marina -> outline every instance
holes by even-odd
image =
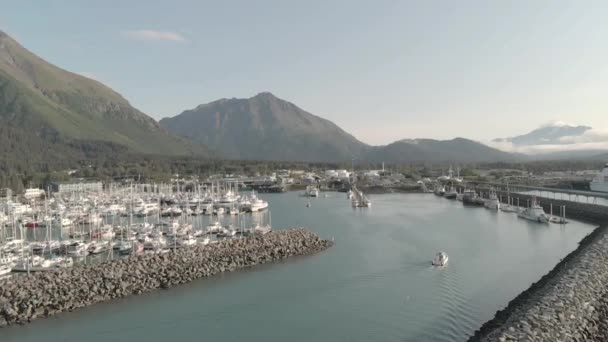
[[[271,216],[268,203],[254,192],[240,193],[233,184],[217,184],[209,189],[186,192],[160,191],[151,192],[136,190],[137,186],[114,188],[104,192],[82,192],[56,193],[50,198],[29,199],[29,204],[8,200],[2,206],[2,219],[0,231],[0,265],[3,274],[9,268],[14,272],[30,272],[51,271],[57,268],[71,267],[75,264],[96,263],[117,258],[144,253],[161,253],[168,250],[221,241],[256,234],[266,234],[272,230]]]
[[[327,197],[303,198],[293,193],[262,195],[272,209],[272,227],[305,226],[327,239],[335,238],[336,245],[321,255],[293,259],[232,274],[227,274],[198,281],[163,292],[155,292],[81,310],[76,314],[67,313],[45,320],[38,320],[24,327],[10,327],[0,331],[2,341],[34,341],[52,336],[62,336],[64,341],[125,341],[138,340],[159,341],[190,336],[201,331],[211,340],[234,340],[245,339],[255,341],[290,339],[295,341],[324,340],[372,340],[379,341],[412,340],[453,341],[464,340],[508,302],[550,270],[566,255],[576,248],[578,242],[596,227],[572,220],[568,225],[542,224],[520,219],[514,213],[464,206],[459,202],[424,194],[392,194],[371,196],[375,206],[361,210],[352,208],[343,193],[329,193]],[[439,248],[449,255],[449,265],[435,268],[429,263]],[[242,329],[232,329],[236,321]],[[313,204],[308,208],[304,207],[309,200]],[[267,328],[272,321],[273,329]]]

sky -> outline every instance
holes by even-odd
[[[384,144],[403,138],[442,138],[465,137],[481,141],[522,134],[555,120],[592,126],[597,130],[608,130],[608,1],[398,1],[315,0],[303,1],[275,0],[172,1],[134,0],[125,1],[61,0],[0,1],[0,28],[41,57],[63,68],[101,81],[120,93],[139,109],[157,119],[178,114],[184,110],[221,98],[246,98],[266,90],[312,113],[331,120],[366,143]]]

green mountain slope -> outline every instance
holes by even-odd
[[[174,117],[161,120],[160,124],[170,132],[193,140],[217,151],[224,156],[234,159],[259,160],[290,160],[335,162],[350,161],[352,157],[359,155],[369,147],[331,122],[311,114],[288,102],[280,99],[269,93],[261,93],[249,99],[223,99],[188,110]]]
[[[171,135],[162,129],[155,120],[135,109],[120,95],[97,81],[63,70],[43,60],[24,48],[0,30],[0,123],[6,127],[12,127],[44,139],[52,136],[66,144],[82,141],[93,141],[122,145],[135,152],[154,154],[175,155],[204,154],[204,148]]]

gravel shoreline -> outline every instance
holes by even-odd
[[[468,341],[608,341],[608,294],[607,290],[608,276],[608,226],[602,225],[581,240],[577,249],[560,261],[555,268],[510,302],[506,308],[497,312],[494,318],[485,323]]]
[[[77,266],[73,268],[34,274],[26,276],[0,280],[0,327],[16,324],[25,324],[33,320],[92,305],[96,303],[143,293],[159,289],[165,289],[200,278],[300,255],[310,254],[322,251],[332,246],[333,242],[321,239],[318,235],[303,229],[273,231],[265,236],[255,236],[242,239],[226,241],[215,244],[181,249],[162,254],[151,254],[115,260],[91,266]]]

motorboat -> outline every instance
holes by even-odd
[[[549,216],[545,213],[543,208],[539,205],[535,198],[532,198],[532,202],[529,208],[525,208],[525,209],[518,213],[518,217],[532,221],[535,221],[541,223],[549,223]]]
[[[435,266],[446,266],[448,262],[449,259],[447,254],[445,252],[441,252],[441,251],[436,254],[434,259],[432,261],[432,265]]]
[[[211,224],[206,227],[206,232],[210,234],[216,234],[221,231],[222,231],[223,228],[218,221],[215,221],[215,222]]]
[[[186,247],[193,246],[197,244],[197,240],[191,235],[186,235],[186,236],[179,238],[175,238],[174,242],[173,240],[173,245],[175,245],[178,247]]]
[[[94,254],[92,255],[99,254],[105,252],[109,250],[109,243],[106,241],[95,241],[90,244],[90,245],[88,249],[89,254]]]
[[[268,202],[257,197],[255,193],[253,193],[249,201],[250,203],[250,210],[251,212],[255,212],[262,211],[268,208],[269,205]]]
[[[592,191],[601,192],[608,192],[608,163],[606,163],[603,169],[590,183],[590,188]]]
[[[463,196],[462,200],[464,205],[477,206],[484,206],[485,203],[483,199],[479,197],[477,193],[473,190],[466,190],[463,192]]]
[[[272,229],[270,225],[266,224],[267,225],[260,225],[258,224],[254,226],[253,231],[255,234],[259,234],[264,235],[271,232]]]
[[[236,234],[236,230],[229,226],[225,227],[223,227],[221,231],[217,232],[216,236],[221,238],[222,237],[226,238],[235,236]]]
[[[450,187],[450,189],[444,193],[443,197],[447,199],[449,199],[453,200],[457,198],[458,194],[458,193],[454,187]]]
[[[493,189],[490,193],[489,198],[484,200],[484,207],[488,209],[495,210],[499,210],[500,208],[500,202],[495,191]]]
[[[74,241],[74,242],[67,246],[67,252],[66,252],[69,256],[82,257],[88,255],[88,251],[90,244],[79,241]]]
[[[308,185],[305,190],[304,195],[306,197],[318,197],[319,195],[319,190],[316,186],[312,185]]]

